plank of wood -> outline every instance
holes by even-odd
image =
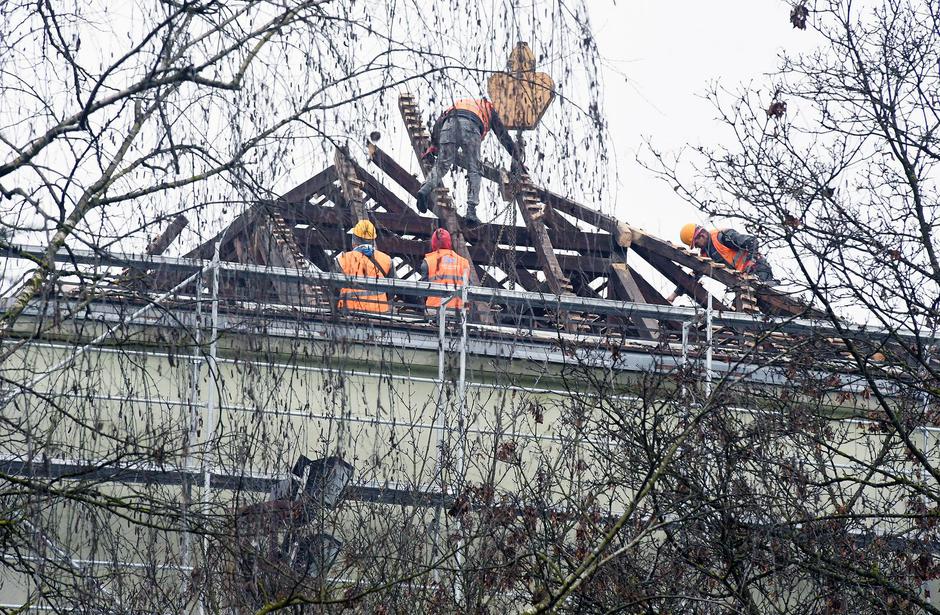
[[[565,276],[559,263],[552,243],[543,220],[544,214],[544,207],[537,198],[536,193],[530,179],[523,173],[519,176],[515,199],[529,233],[532,245],[535,249],[543,272],[550,287],[555,294],[574,294],[570,282]]]
[[[253,227],[253,237],[258,247],[260,257],[264,265],[296,269],[307,269],[306,260],[296,241],[294,233],[285,223],[278,213],[271,211],[259,211]],[[328,302],[320,288],[301,281],[289,281],[274,279],[272,282],[279,300],[288,305],[306,305]]]
[[[577,229],[572,231],[552,229],[548,229],[548,235],[553,245],[558,249],[594,253],[607,256],[612,253],[624,253],[618,244],[614,243],[609,234]],[[374,144],[369,144],[370,159],[377,167],[412,195],[416,195],[421,183],[415,176],[409,173],[384,151]],[[526,245],[532,245],[530,234],[526,227],[513,227],[489,223],[483,223],[478,226],[464,231],[464,236],[472,241],[481,241],[488,237],[508,237],[511,232],[517,232],[517,242]],[[386,197],[381,197],[383,204],[388,203],[397,210],[399,206],[408,207],[395,195],[391,193]],[[406,215],[409,221],[403,223],[410,224],[412,220],[429,220],[416,214],[408,208]],[[366,192],[373,198],[378,198],[372,194],[373,187],[366,174],[359,173],[366,181]]]
[[[188,224],[188,219],[182,214],[178,214],[162,232],[149,243],[144,252],[149,255],[162,255],[166,250],[179,236]],[[150,270],[146,268],[136,267],[124,268],[120,276],[122,283],[128,283],[137,284],[145,281]]]
[[[166,229],[149,244],[144,252],[149,255],[162,255],[172,242],[176,240],[188,224],[189,222],[185,215],[180,214],[168,225]]]
[[[364,183],[363,189],[366,195],[389,212],[393,213],[398,218],[406,222],[428,221],[428,218],[423,217],[415,212],[400,198],[367,170],[353,161],[355,165],[356,174]]]
[[[358,178],[355,166],[352,161],[347,150],[337,146],[334,152],[334,165],[344,199],[355,220],[369,220],[368,211],[365,205],[365,197],[363,191],[363,182]]]
[[[631,270],[623,263],[612,263],[611,268],[611,279],[614,283],[612,286],[618,299],[640,303],[646,303],[646,299],[635,280]],[[660,328],[656,319],[631,317],[631,320],[637,328],[640,336],[646,339],[654,339]]]
[[[708,292],[698,281],[669,259],[654,253],[649,252],[644,248],[634,247],[635,252],[688,294],[703,307],[707,306]],[[712,296],[712,308],[717,310],[730,311],[730,308],[716,298]]]
[[[324,187],[336,181],[337,177],[337,173],[334,166],[330,166],[319,173],[301,183],[287,192],[280,196],[277,200],[283,201],[291,203],[304,202],[308,200],[318,193]]]

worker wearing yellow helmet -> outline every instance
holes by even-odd
[[[346,275],[379,278],[395,277],[391,257],[387,254],[376,249],[374,244],[377,236],[375,227],[370,220],[361,220],[348,232],[351,236],[352,249],[341,254],[336,259],[339,270]],[[342,288],[337,306],[341,309],[378,313],[388,313],[390,309],[388,298],[386,293],[368,289]]]
[[[770,284],[776,283],[771,267],[758,251],[758,241],[755,237],[729,229],[714,229],[709,231],[703,227],[691,223],[683,226],[680,231],[680,240],[689,247],[699,248],[701,255],[739,271],[753,275],[763,282]]]

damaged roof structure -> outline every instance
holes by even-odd
[[[527,175],[515,176],[491,165],[484,165],[483,177],[498,184],[501,195],[517,207],[525,226],[490,223],[468,226],[460,215],[447,188],[437,189],[433,217],[422,215],[388,186],[389,182],[414,198],[422,181],[375,143],[369,143],[369,164],[360,164],[344,149],[336,148],[334,163],[276,199],[256,203],[210,240],[184,254],[187,259],[212,259],[217,245],[221,261],[301,269],[334,270],[333,258],[348,247],[345,231],[361,218],[373,221],[379,232],[375,247],[393,256],[398,279],[415,280],[433,230],[443,226],[455,237],[455,249],[473,264],[470,284],[498,290],[522,290],[541,294],[626,301],[639,304],[670,305],[662,293],[638,271],[637,261],[646,263],[699,305],[706,306],[710,295],[699,279],[705,275],[726,286],[733,301],[723,302],[712,295],[712,307],[719,311],[787,317],[816,317],[822,314],[800,301],[747,275],[654,236],[576,200],[537,186]],[[259,288],[255,283],[247,296],[244,281],[226,280],[219,291],[225,296],[274,300],[282,305],[327,306],[331,296],[312,286],[271,282]],[[419,157],[430,141],[415,100],[405,93],[399,100],[401,116],[423,172],[428,173],[429,165]],[[563,324],[570,330],[603,331],[612,317],[585,312],[568,314],[572,319],[564,324],[540,317],[535,325],[551,329]],[[674,323],[633,318],[627,336],[642,339],[664,339],[678,330]],[[479,307],[475,317],[484,323],[518,324],[519,309],[495,301]],[[155,291],[169,286],[178,278],[152,270],[145,283]],[[172,224],[166,234],[178,234],[181,229]],[[170,243],[158,237],[157,246]]]

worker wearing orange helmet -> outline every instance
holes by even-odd
[[[339,255],[336,260],[339,270],[346,275],[377,278],[394,278],[394,269],[389,255],[376,249],[374,245],[377,235],[375,227],[370,220],[359,220],[355,226],[350,230],[352,249]],[[373,289],[351,288],[341,288],[337,308],[342,309],[375,313],[388,313],[390,309],[387,294]]]
[[[479,224],[476,210],[479,203],[481,176],[480,146],[483,139],[491,129],[503,146],[513,157],[513,168],[523,168],[523,153],[512,140],[493,104],[487,98],[477,99],[459,99],[441,115],[433,127],[430,146],[422,158],[437,159],[425,182],[418,191],[417,202],[418,209],[423,212],[427,211],[431,193],[440,185],[443,175],[448,172],[455,162],[457,149],[461,149],[468,169],[469,186],[466,219],[471,224]]]
[[[754,276],[763,282],[771,284],[776,283],[770,266],[758,251],[758,241],[755,237],[729,229],[715,229],[710,231],[700,226],[691,223],[683,226],[680,231],[680,239],[686,246],[699,248],[701,255],[734,269]]]
[[[453,251],[451,236],[446,229],[440,228],[434,231],[431,238],[431,252],[426,255],[421,266],[421,272],[422,278],[430,282],[444,284],[456,289],[463,286],[465,274],[470,271],[470,262]],[[426,301],[426,308],[436,310],[441,304],[442,300],[441,296],[429,296]],[[463,301],[455,297],[447,302],[446,307],[452,309],[460,309],[463,305]]]

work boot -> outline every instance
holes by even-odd
[[[479,226],[481,222],[477,215],[476,210],[476,204],[468,203],[467,212],[465,217],[465,221],[468,225],[473,226]]]
[[[428,192],[424,192],[423,190],[419,190],[416,198],[417,200],[417,209],[422,213],[426,213],[429,208],[429,202],[428,204],[430,193]]]

